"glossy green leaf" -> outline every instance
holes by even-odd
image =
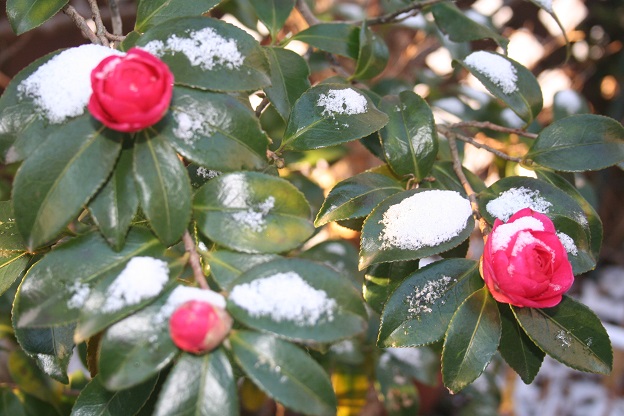
[[[157,127],[160,135],[166,139],[184,157],[200,165],[219,171],[256,170],[264,169],[267,165],[266,156],[268,141],[254,113],[237,99],[230,95],[180,87],[175,87],[171,109]]]
[[[297,40],[308,44],[323,51],[347,57],[354,59],[358,59],[359,49],[359,27],[344,23],[320,23],[311,26],[292,37],[293,40]]]
[[[568,259],[572,265],[573,273],[576,275],[592,270],[596,267],[597,259],[591,252],[590,243],[590,237],[587,228],[576,222],[565,217],[555,217],[553,221],[557,234],[567,250]]]
[[[6,7],[7,16],[14,32],[19,35],[32,29],[40,25],[60,11],[62,7],[68,3],[68,0],[7,0]]]
[[[15,326],[19,328],[28,327],[46,327],[76,322],[78,318],[77,310],[82,306],[84,291],[89,289],[106,276],[119,274],[129,260],[135,256],[160,256],[166,250],[148,230],[136,228],[130,230],[124,248],[116,253],[97,232],[84,235],[58,246],[32,267],[29,270],[17,293],[13,311]]]
[[[388,299],[382,312],[380,330],[377,344],[381,347],[409,347],[426,345],[441,340],[456,310],[465,299],[484,285],[478,270],[478,264],[474,261],[463,259],[449,259],[439,261],[429,265],[415,272],[403,280]]]
[[[390,117],[390,121],[381,131],[381,141],[388,164],[397,175],[402,177],[411,176],[419,182],[429,174],[435,161],[438,150],[438,137],[434,117],[427,103],[418,95],[410,91],[405,91],[396,96],[387,96],[382,99],[381,108]]]
[[[84,205],[104,182],[113,168],[121,148],[120,134],[105,128],[86,115],[66,124],[57,130],[22,164],[15,177],[13,195],[13,203],[17,225],[29,248],[34,249],[48,242],[59,234],[62,230],[80,211]]]
[[[89,210],[100,231],[110,245],[116,250],[120,250],[123,246],[131,222],[138,209],[139,201],[132,171],[133,156],[130,148],[122,151],[113,172],[104,186],[89,204]]]
[[[271,35],[272,39],[276,40],[278,32],[283,27],[295,4],[295,0],[255,0],[251,3],[254,8],[259,18],[268,29]]]
[[[178,158],[176,153],[169,145],[162,136],[158,135],[150,137],[147,129],[144,134],[137,138],[134,148],[134,175],[139,193],[141,207],[155,233],[164,244],[171,245],[180,239],[190,220],[191,212],[191,190],[190,181],[183,165]]]
[[[292,344],[267,334],[261,334],[249,331],[238,331],[229,336],[236,361],[255,384],[267,394],[288,408],[305,414],[323,416],[336,413],[336,398],[329,378],[321,366],[306,353]]]
[[[310,74],[310,70],[306,61],[296,53],[286,49],[274,47],[265,47],[271,70],[271,86],[265,88],[264,90],[267,96],[277,111],[284,120],[288,120],[292,107],[297,100],[304,92],[310,88],[310,82],[308,78]]]
[[[613,353],[609,337],[600,320],[591,310],[582,304],[564,295],[562,302],[555,307],[542,309],[530,308],[512,307],[512,311],[520,324],[529,337],[544,351],[552,357],[570,367],[582,371],[604,374],[609,374],[613,365]]]
[[[6,415],[17,416],[28,416],[19,398],[12,392],[10,387],[4,387],[0,389],[0,414]]]
[[[366,136],[382,128],[388,121],[388,116],[376,108],[370,98],[357,90],[347,85],[335,84],[322,84],[311,88],[298,99],[290,115],[282,143],[282,148],[297,150],[308,150],[340,144]]]
[[[101,380],[101,376],[97,375],[87,385],[81,392],[73,406],[71,416],[91,416],[95,415],[102,416],[135,415],[143,407],[155,388],[158,377],[150,379],[143,383],[128,389],[119,391],[110,391],[106,389]]]
[[[195,0],[191,2],[181,2],[173,0],[140,0],[138,3],[136,21],[134,29],[139,32],[144,32],[151,27],[159,25],[168,20],[173,18],[187,16],[196,16],[204,14],[221,2],[221,0]]]
[[[295,248],[305,241],[313,232],[314,228],[310,219],[310,207],[301,193],[288,181],[274,176],[251,172],[222,175],[210,181],[196,192],[193,209],[199,230],[213,241],[231,249],[253,253],[279,253]]]
[[[239,414],[239,409],[236,380],[231,365],[225,352],[220,348],[202,356],[194,356],[190,354],[184,354],[175,364],[160,392],[154,416],[168,416],[172,415],[185,416],[201,415],[206,416],[235,416]]]
[[[241,29],[220,20],[206,17],[183,17],[170,20],[152,27],[137,41],[137,46],[143,47],[159,56],[170,68],[174,75],[176,84],[218,91],[248,91],[260,89],[270,85],[269,68],[265,53],[255,39]],[[188,50],[184,54],[176,49]],[[228,47],[220,49],[217,45],[223,45]]]
[[[0,201],[0,251],[5,252],[13,252],[26,251],[26,245],[17,228],[15,221],[15,217],[11,201]],[[5,253],[4,257],[10,253]]]
[[[380,74],[387,66],[389,58],[389,51],[384,39],[372,31],[363,23],[359,33],[359,49],[355,71],[351,78],[356,79],[370,79]]]
[[[350,282],[333,269],[308,260],[291,258],[278,260],[258,265],[245,272],[233,283],[227,309],[236,320],[250,327],[275,334],[292,340],[308,342],[332,342],[359,334],[365,330],[367,321],[366,311],[357,290],[352,286]],[[275,278],[290,278],[282,284],[290,283],[294,279],[301,279],[292,283],[293,287],[301,288],[308,286],[305,291],[289,290],[285,288],[281,296],[276,293],[272,298],[262,300],[264,304],[249,304],[249,293],[256,293],[263,297],[272,295],[263,292],[280,280]]]
[[[383,263],[371,266],[367,270],[365,276],[365,281],[363,287],[363,296],[368,305],[377,313],[381,314],[384,306],[389,297],[405,278],[418,270],[419,264],[419,260],[412,260],[410,261],[403,261],[388,263]]]
[[[319,262],[331,267],[349,279],[353,285],[359,292],[362,287],[364,273],[358,270],[358,254],[357,250],[353,244],[345,240],[335,239],[337,240],[326,240],[310,248],[299,254],[299,258],[303,258]]]
[[[389,196],[402,192],[404,188],[400,182],[396,180],[380,174],[369,172],[364,172],[342,181],[335,185],[330,191],[317,216],[315,222],[315,226],[319,227],[331,221],[365,217],[380,203]]]
[[[545,354],[526,334],[517,321],[509,306],[505,304],[498,304],[501,317],[502,330],[499,350],[501,355],[509,365],[521,378],[526,384],[530,384],[536,376],[542,364]]]
[[[508,39],[500,35],[490,28],[479,23],[472,19],[454,4],[445,2],[433,5],[430,9],[434,16],[436,25],[445,33],[449,36],[450,40],[457,42],[464,42],[478,40],[488,38],[492,39],[502,48],[506,51],[509,43]]]
[[[553,123],[541,131],[524,159],[530,160],[537,164],[561,171],[576,171],[599,170],[624,161],[624,127],[614,119],[596,115],[587,114],[568,117]]]
[[[468,64],[464,61],[457,61],[469,71],[496,97],[502,101],[507,105],[523,120],[529,125],[541,110],[543,105],[542,92],[535,76],[525,67],[519,63],[505,56],[492,52],[479,51],[474,53],[479,53],[488,54],[483,56],[489,59],[504,60],[512,67],[515,74],[515,80],[508,79],[509,74],[506,70],[498,69],[493,69],[486,73]],[[501,80],[497,77],[501,77],[508,82],[513,82],[513,88],[506,84],[502,84]]]
[[[446,335],[442,355],[442,374],[444,384],[451,392],[455,393],[461,390],[481,375],[498,349],[501,333],[501,319],[496,302],[485,287],[471,294],[458,308],[450,323]]]
[[[457,246],[469,237],[474,227],[474,223],[471,212],[466,208],[461,210],[461,217],[458,213],[457,206],[438,207],[430,203],[426,203],[428,198],[440,198],[447,203],[449,197],[453,200],[452,204],[469,204],[467,200],[460,199],[459,194],[449,191],[432,191],[424,189],[417,189],[398,193],[387,198],[376,207],[367,218],[362,229],[359,267],[362,269],[372,264],[404,260],[413,260],[445,252]],[[422,203],[416,205],[412,200],[405,202],[408,198],[418,198]],[[397,228],[397,224],[402,224],[409,219],[409,224],[402,229]],[[436,228],[432,230],[430,224],[438,224]],[[437,192],[448,192],[442,196]],[[442,217],[446,211],[449,217]],[[409,205],[399,206],[401,203]],[[404,241],[411,241],[407,245]],[[406,206],[410,209],[401,209]]]
[[[30,260],[30,256],[24,252],[6,252],[0,251],[0,295],[10,288],[11,286],[26,268]]]
[[[257,265],[270,261],[278,259],[279,256],[272,254],[256,254],[242,253],[225,250],[217,250],[201,254],[210,267],[211,276],[216,282],[222,290],[231,291],[232,285],[237,278],[244,272],[252,268]]]
[[[451,161],[436,161],[433,166],[429,175],[435,179],[434,181],[425,181],[421,183],[421,187],[432,189],[450,190],[458,192],[463,195],[467,196],[466,192],[464,188],[454,172]],[[480,192],[486,189],[484,182],[477,176],[469,170],[463,167],[463,171],[469,183],[475,192]]]

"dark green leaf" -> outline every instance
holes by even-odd
[[[558,236],[566,249],[568,258],[572,266],[573,272],[576,275],[592,270],[596,267],[597,258],[591,253],[590,244],[589,240],[590,236],[587,228],[576,222],[565,217],[555,217],[553,221]]]
[[[239,414],[237,387],[232,367],[223,349],[217,349],[203,356],[194,356],[186,353],[178,360],[169,375],[159,395],[154,416],[191,416],[195,415],[210,416],[235,416]]]
[[[18,389],[25,393],[29,394],[43,401],[56,404],[57,399],[52,390],[50,381],[39,369],[26,353],[20,349],[16,349],[9,353],[7,362],[9,375],[13,383],[17,385]]]
[[[355,71],[351,78],[356,79],[370,79],[380,74],[386,68],[389,58],[389,51],[384,39],[379,36],[369,29],[366,24],[362,24],[359,35],[359,51]]]
[[[387,96],[382,100],[381,109],[390,116],[390,121],[381,131],[381,140],[385,155],[389,165],[398,176],[413,176],[416,181],[420,182],[430,173],[438,152],[438,140],[434,117],[427,103],[418,95],[410,91],[405,91],[396,96]]]
[[[315,261],[329,266],[349,278],[354,287],[359,291],[361,290],[363,281],[363,272],[358,271],[358,253],[353,244],[345,240],[337,240],[326,240],[300,253],[299,257]]]
[[[304,59],[296,53],[282,48],[271,47],[265,49],[267,54],[271,70],[271,86],[264,89],[268,97],[275,108],[282,118],[287,121],[290,115],[291,109],[296,101],[304,92],[310,88],[310,82],[308,78],[310,73],[309,67]]]
[[[331,221],[365,217],[381,202],[388,197],[404,190],[402,184],[396,180],[380,174],[369,172],[364,172],[342,181],[332,188],[319,212],[315,221],[315,226],[319,227]]]
[[[388,263],[383,263],[376,265],[370,266],[366,272],[363,290],[363,296],[368,305],[377,313],[381,314],[384,306],[389,297],[407,276],[417,271],[419,267],[419,260],[412,260],[410,261],[403,261]]]
[[[433,181],[425,181],[421,183],[421,186],[425,188],[435,189],[450,190],[458,192],[465,196],[467,196],[466,192],[454,171],[451,161],[436,161],[434,164],[430,174],[435,180]],[[477,176],[469,170],[463,167],[464,174],[467,178],[469,183],[475,192],[480,192],[486,189],[484,182]]]
[[[300,191],[287,181],[274,176],[253,172],[225,174],[213,179],[197,191],[193,206],[198,229],[214,242],[235,250],[254,253],[279,253],[297,247],[311,235],[314,229],[310,219],[310,207]]]
[[[388,116],[376,108],[370,98],[357,90],[347,85],[335,84],[322,84],[311,88],[297,100],[288,121],[281,147],[294,150],[308,150],[340,144],[366,136],[382,128],[388,122]]]
[[[442,373],[444,384],[451,392],[456,393],[474,381],[483,372],[497,350],[501,335],[501,320],[496,302],[485,287],[471,294],[458,308],[450,323],[446,335],[442,355]]]
[[[196,0],[189,2],[181,2],[173,0],[140,0],[137,9],[137,13],[135,26],[135,30],[139,32],[143,32],[153,26],[157,26],[170,19],[178,17],[189,16],[196,16],[204,14],[221,2],[221,0]]]
[[[132,170],[132,151],[128,149],[122,151],[119,159],[112,174],[105,185],[89,204],[89,210],[100,231],[110,245],[116,250],[120,250],[123,246],[130,224],[137,211],[139,203]]]
[[[68,0],[7,0],[6,7],[7,16],[14,32],[19,35],[32,29],[40,25],[53,16],[64,6],[68,3]]]
[[[26,251],[26,246],[17,228],[15,221],[15,217],[11,201],[0,201],[0,252],[15,252]],[[4,253],[3,257],[7,256],[11,253]]]
[[[379,347],[409,347],[426,345],[442,339],[454,313],[461,303],[471,294],[484,285],[478,270],[478,264],[474,261],[463,259],[449,259],[439,261],[429,265],[415,272],[402,281],[386,302],[382,315],[378,343]]]
[[[0,389],[0,414],[6,415],[17,416],[27,416],[24,408],[19,398],[11,391],[10,387],[4,387]]]
[[[571,116],[555,122],[541,131],[524,159],[531,160],[537,164],[561,171],[575,171],[598,170],[611,166],[624,161],[624,127],[614,119],[596,115],[587,114]]]
[[[295,0],[255,0],[251,2],[259,18],[268,29],[273,40],[275,41],[278,33],[283,26],[291,12],[295,4]]]
[[[0,295],[4,293],[10,287],[26,268],[30,260],[30,256],[24,252],[4,252],[0,251]]]
[[[290,258],[278,260],[258,265],[243,273],[233,284],[228,303],[228,310],[236,320],[250,327],[270,332],[292,340],[312,342],[331,342],[350,337],[362,332],[366,328],[367,316],[360,296],[349,281],[330,268],[308,260]],[[274,290],[280,285],[280,293]]]
[[[609,374],[613,365],[613,353],[609,337],[600,320],[591,310],[582,304],[564,295],[562,302],[552,308],[541,309],[531,308],[512,307],[512,310],[520,324],[530,338],[547,354],[566,365],[575,369],[594,373]]]
[[[247,91],[259,89],[270,85],[269,66],[263,49],[252,37],[241,29],[220,20],[204,17],[183,17],[170,20],[149,29],[137,42],[137,46],[142,47],[159,56],[170,68],[174,75],[176,84],[218,91]]]
[[[265,393],[292,410],[310,415],[322,416],[336,413],[336,398],[329,378],[321,366],[317,363],[306,353],[292,344],[267,334],[263,334],[247,331],[236,331],[230,338],[235,357],[238,363],[247,374]]]
[[[210,267],[211,276],[216,282],[222,290],[231,291],[233,282],[244,272],[259,264],[278,259],[279,256],[272,254],[255,254],[241,253],[225,250],[214,251],[202,253],[203,257]]]
[[[292,37],[293,40],[298,40],[324,51],[354,59],[358,59],[359,49],[359,27],[344,23],[319,23],[311,26]]]
[[[139,192],[141,207],[149,221],[152,228],[161,241],[167,245],[171,245],[180,239],[190,220],[191,212],[191,191],[190,180],[182,163],[178,158],[176,153],[169,145],[161,135],[150,136],[146,129],[144,136],[137,138],[134,148],[134,175]]]
[[[41,246],[57,236],[62,230],[80,211],[84,205],[104,182],[113,168],[121,148],[120,134],[107,129],[92,119],[88,114],[59,127],[22,165],[15,176],[13,199],[17,225],[31,250]]]

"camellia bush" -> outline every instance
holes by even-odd
[[[241,29],[218,18],[219,0],[138,0],[135,28],[124,36],[118,26],[109,34],[93,1],[94,31],[66,0],[8,0],[6,13],[17,35],[29,31],[62,10],[92,43],[47,54],[15,76],[0,99],[0,158],[17,167],[10,201],[0,203],[0,287],[12,303],[11,327],[2,327],[13,385],[2,388],[2,413],[14,415],[233,415],[256,409],[267,397],[290,411],[312,415],[345,414],[372,384],[388,414],[415,414],[419,395],[413,380],[435,385],[439,374],[450,392],[468,391],[490,364],[503,360],[528,384],[534,379],[546,354],[579,371],[609,374],[614,360],[609,338],[597,315],[566,294],[577,275],[595,268],[603,233],[601,219],[570,180],[570,173],[598,170],[624,162],[624,127],[612,118],[584,113],[582,97],[571,94],[547,127],[535,121],[543,106],[541,88],[530,70],[505,55],[508,41],[486,21],[475,20],[451,1],[389,2],[383,14],[360,21],[322,21],[303,0],[253,0],[246,12],[263,23],[268,33],[262,43]],[[502,115],[490,120],[475,112],[454,112],[460,121],[440,122],[427,101],[406,84],[383,90],[376,78],[388,65],[389,51],[382,30],[422,14],[422,30],[450,45],[456,72],[475,76],[492,95],[481,100]],[[323,198],[319,186],[297,171],[296,162],[324,151],[340,150],[350,141],[360,141],[381,163],[376,167],[338,182]],[[489,186],[462,165],[465,142],[494,153],[502,166],[521,166],[535,177],[526,177],[504,168],[505,176]],[[362,233],[359,248],[340,238],[310,244],[320,228],[334,222]],[[281,30],[291,13],[299,13],[310,27],[294,33]],[[75,350],[91,376],[68,375],[68,364]],[[502,144],[496,149],[473,138],[485,131]],[[511,137],[525,146],[522,155],[506,152]],[[304,55],[285,48],[295,40],[309,46]],[[556,20],[550,1],[533,1]]]

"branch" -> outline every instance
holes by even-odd
[[[425,8],[439,3],[449,1],[447,0],[424,0],[426,1],[415,2],[408,6],[391,13],[366,20],[367,26],[398,22],[402,21],[419,13]],[[350,22],[357,25],[363,24],[362,21]]]
[[[488,129],[496,131],[510,134],[514,134],[528,138],[535,139],[539,136],[536,134],[527,132],[521,129],[509,128],[502,126],[486,121],[487,122],[471,121],[463,121],[451,125],[450,128],[462,128],[466,127],[481,128]]]
[[[107,40],[106,35],[107,31],[103,23],[98,5],[97,4],[97,0],[88,0],[91,9],[92,15],[92,19],[94,20],[96,28],[96,35],[100,40],[102,45],[109,46],[108,38]]]
[[[447,136],[452,135],[456,139],[469,143],[475,147],[481,149],[486,150],[503,159],[517,163],[521,163],[523,159],[519,157],[510,156],[505,153],[494,148],[486,144],[478,142],[474,138],[462,135],[455,132],[452,132],[443,126],[438,126],[438,130],[444,135]]]
[[[113,35],[119,36],[123,35],[123,24],[120,11],[116,0],[108,0],[109,7],[111,15],[111,23],[113,31]]]
[[[305,0],[297,0],[295,6],[299,12],[308,24],[308,25],[312,26],[321,22],[312,12],[308,6]]]
[[[189,262],[193,271],[194,279],[202,289],[209,290],[209,287],[203,272],[200,260],[200,257],[196,249],[195,243],[187,229],[183,235],[183,240],[185,249],[189,254]]]
[[[74,23],[80,30],[83,35],[93,44],[102,45],[101,41],[91,29],[88,25],[86,21],[77,11],[74,7],[68,4],[62,8],[63,13],[64,13],[70,17]]]

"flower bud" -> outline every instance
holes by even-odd
[[[172,339],[176,346],[185,351],[197,354],[201,354],[212,350],[219,346],[228,334],[232,326],[232,318],[225,310],[210,303],[202,301],[193,300],[185,303],[175,310],[171,317],[169,322],[170,334]]]

